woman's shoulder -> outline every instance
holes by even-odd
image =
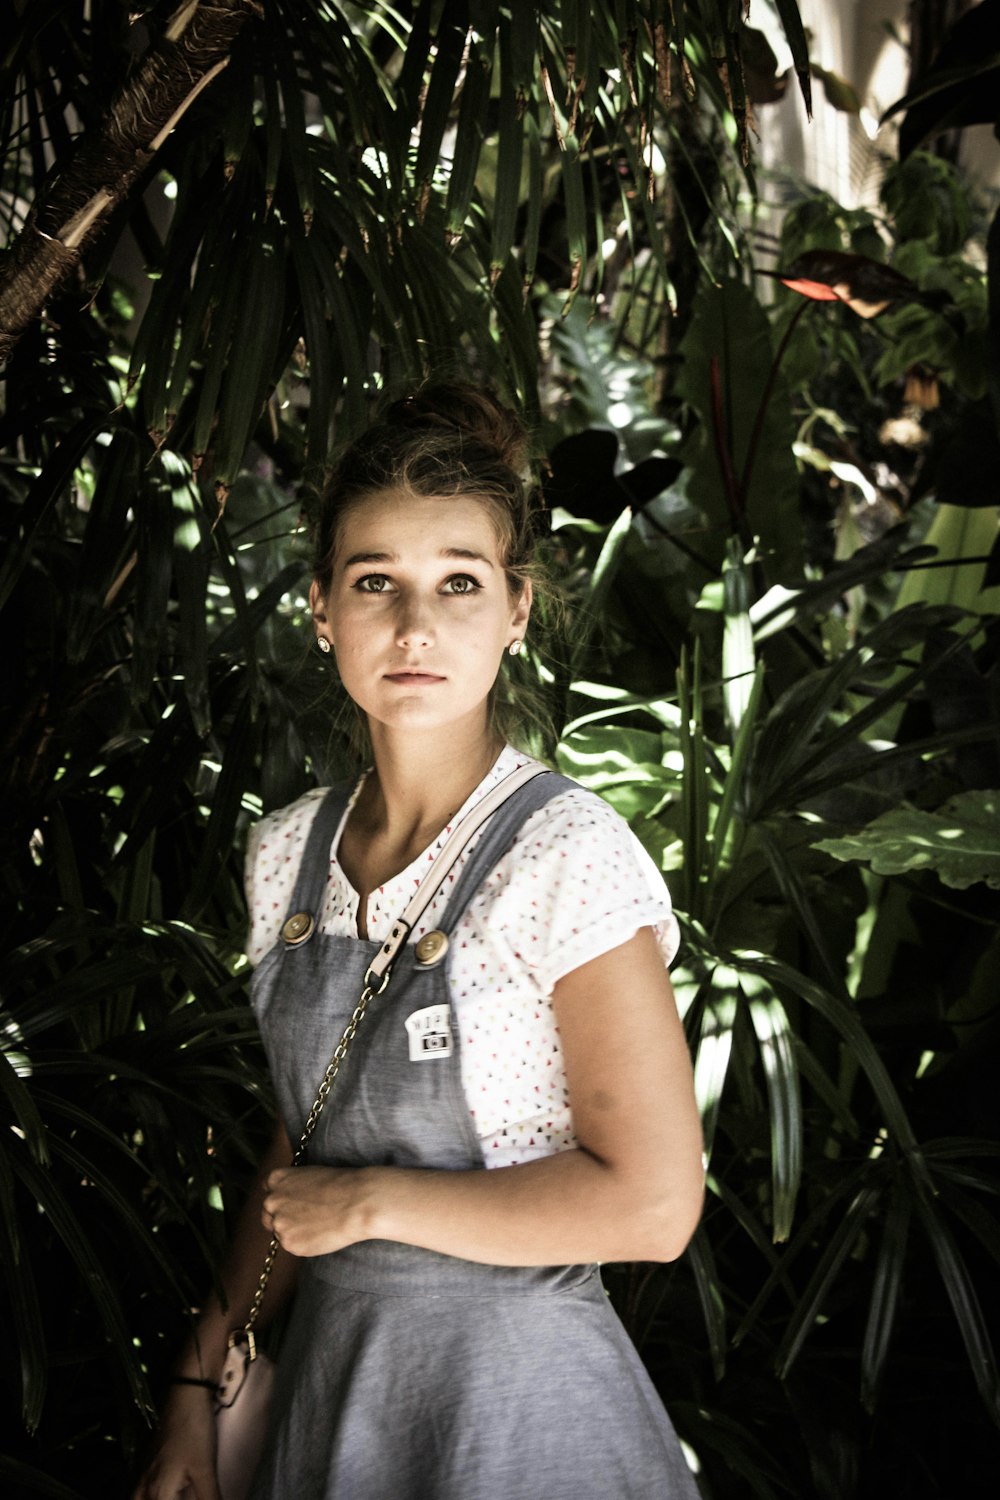
[[[277,938],[276,920],[280,923],[293,895],[298,874],[316,818],[331,788],[323,786],[309,790],[290,804],[269,813],[252,826],[248,833],[244,870],[245,893],[250,921],[246,950],[252,964],[257,964]],[[348,799],[348,788],[338,787],[345,805]]]
[[[269,840],[302,837],[306,837],[323,802],[332,791],[336,791],[344,800],[345,806],[354,799],[361,784],[360,781],[339,783],[334,787],[326,785],[310,789],[288,804],[266,814],[249,827],[247,845],[248,853],[260,848]]]
[[[493,907],[492,917],[514,930],[526,919],[539,934],[536,963],[549,981],[631,937],[641,926],[653,926],[668,964],[676,953],[679,937],[668,890],[662,874],[625,819],[596,792],[566,780],[544,806],[528,815],[482,895],[483,904]]]
[[[558,871],[567,881],[633,882],[645,893],[670,902],[663,875],[626,820],[598,793],[560,775],[560,784],[545,805],[527,816],[510,848],[516,862]]]
[[[252,856],[271,840],[293,833],[305,834],[310,828],[322,802],[330,788],[326,786],[310,789],[292,802],[263,816],[249,827],[247,839],[247,849],[248,857]]]
[[[522,827],[519,838],[526,834],[544,842],[557,842],[581,837],[628,847],[642,847],[626,820],[600,794],[557,772],[559,782],[553,795],[543,807],[529,816]]]

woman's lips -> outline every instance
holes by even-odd
[[[431,685],[446,680],[442,677],[435,674],[418,671],[401,671],[386,674],[387,679],[395,683],[406,685]]]

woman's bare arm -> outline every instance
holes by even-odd
[[[485,1171],[457,1172],[387,1168],[344,1170],[307,1167],[273,1173],[264,1204],[264,1223],[276,1226],[286,1247],[295,1255],[318,1255],[367,1238],[390,1239],[485,1263],[522,1265],[641,1259],[670,1260],[681,1254],[699,1218],[703,1191],[702,1140],[687,1047],[672,992],[652,931],[646,927],[626,943],[575,970],[555,984],[553,999],[563,1052],[578,1147],[531,1163]]]

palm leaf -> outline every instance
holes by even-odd
[[[125,1321],[120,1300],[103,1271],[101,1256],[70,1207],[67,1198],[43,1170],[23,1156],[12,1161],[13,1169],[33,1199],[47,1216],[77,1269],[81,1284],[89,1290],[109,1342],[137,1404],[142,1410],[152,1411],[152,1404],[146,1380],[135,1356],[131,1337]]]
[[[892,1192],[883,1217],[883,1229],[861,1355],[862,1399],[867,1409],[873,1412],[884,1373],[891,1339],[897,1317],[912,1214],[912,1203],[904,1192]]]
[[[835,1225],[810,1279],[797,1304],[793,1309],[775,1354],[776,1370],[781,1378],[786,1377],[806,1338],[812,1329],[843,1264],[855,1250],[878,1203],[880,1190],[872,1184],[857,1192],[843,1216]]]
[[[20,1369],[22,1418],[29,1431],[34,1431],[41,1417],[47,1386],[47,1365],[48,1361],[41,1302],[27,1243],[21,1231],[15,1198],[11,1145],[0,1150],[0,1242],[3,1262],[10,1270],[9,1299],[19,1355]]]
[[[696,1288],[703,1315],[714,1376],[717,1381],[721,1381],[725,1373],[727,1339],[726,1334],[725,1302],[710,1240],[702,1223],[698,1228],[688,1245],[685,1253],[694,1275]]]
[[[718,964],[704,982],[699,992],[701,1019],[694,1069],[694,1087],[701,1115],[706,1158],[710,1163],[725,1082],[731,1057],[740,988],[738,971]]]
[[[968,1269],[951,1232],[933,1201],[927,1194],[917,1191],[915,1206],[924,1228],[967,1352],[975,1383],[992,1421],[1000,1427],[1000,1386],[994,1353],[980,1301]]]
[[[792,1029],[784,1005],[770,987],[758,979],[755,983],[743,976],[740,985],[758,1041],[767,1087],[771,1136],[773,1236],[777,1243],[786,1240],[790,1233],[803,1167],[802,1106]]]
[[[886,1125],[898,1148],[906,1154],[916,1175],[926,1181],[926,1167],[908,1118],[884,1063],[850,1004],[832,994],[821,986],[776,958],[741,950],[732,955],[732,962],[741,969],[757,973],[779,988],[784,988],[797,995],[826,1019],[847,1045],[852,1057],[867,1075]]]
[[[82,1493],[57,1480],[40,1469],[7,1455],[0,1454],[0,1475],[6,1478],[12,1487],[8,1493],[13,1495],[39,1497],[43,1500],[86,1500]]]

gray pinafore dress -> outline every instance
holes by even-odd
[[[251,1500],[697,1500],[697,1490],[661,1402],[606,1296],[594,1265],[515,1268],[479,1264],[397,1243],[370,1241],[300,1263],[296,1293],[280,1354],[271,1429]],[[469,1113],[451,1032],[447,957],[435,967],[421,966],[410,943],[401,950],[388,989],[372,1001],[307,1150],[308,1163],[341,1166],[384,1165],[441,1170],[485,1169]],[[298,1140],[328,1058],[356,1004],[378,943],[315,933],[299,947],[278,943],[258,966],[251,991],[288,1137]],[[449,933],[527,816],[572,783],[546,773],[514,793],[483,828],[456,877],[439,931]],[[304,854],[290,912],[319,913],[328,874],[331,842],[343,815],[348,793],[335,789],[320,804]]]

